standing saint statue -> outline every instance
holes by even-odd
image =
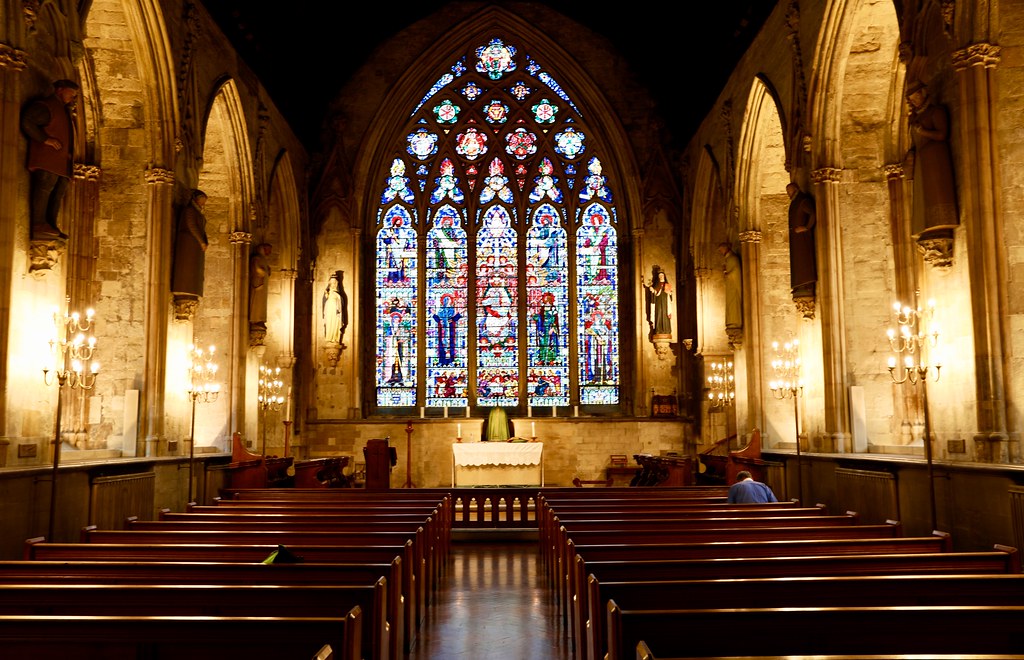
[[[793,298],[814,298],[817,278],[816,269],[815,238],[816,210],[814,197],[810,194],[803,192],[797,184],[792,182],[787,185],[786,189],[791,201],[789,208],[789,233],[791,287]]]
[[[347,326],[347,296],[343,287],[343,271],[338,270],[331,275],[322,298],[322,309],[324,333],[324,340],[329,343],[341,344],[344,333]]]
[[[204,209],[208,199],[206,193],[197,189],[191,193],[190,202],[182,210],[178,218],[174,248],[171,290],[175,300],[177,318],[182,319],[190,318],[204,292],[205,270],[205,253],[209,245],[206,230],[206,220]]]
[[[671,338],[673,332],[672,323],[673,301],[674,297],[672,288],[663,269],[659,266],[655,266],[652,282],[647,288],[649,297],[648,312],[648,320],[652,335],[652,339],[660,339]]]
[[[917,81],[909,86],[906,96],[910,109],[909,121],[913,140],[913,147],[906,157],[905,170],[913,181],[912,234],[929,261],[948,266],[952,251],[953,231],[959,222],[952,154],[949,142],[950,134],[950,119],[947,107],[934,102],[924,82]]]
[[[718,250],[723,259],[723,272],[725,276],[726,291],[725,324],[727,331],[731,330],[736,331],[741,330],[743,326],[742,275],[741,263],[738,256],[732,251],[731,244],[727,242],[723,242],[718,245]]]

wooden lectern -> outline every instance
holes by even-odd
[[[366,474],[365,485],[366,490],[379,490],[390,489],[390,476],[391,468],[397,464],[397,453],[395,448],[389,446],[389,439],[370,439],[364,449],[365,467]]]

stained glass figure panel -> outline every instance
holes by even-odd
[[[477,388],[477,404],[484,406],[517,406],[519,401],[518,284],[518,239],[509,210],[500,204],[495,204],[483,211],[477,238],[476,250]]]
[[[406,208],[396,204],[384,212],[382,226],[376,237],[376,283],[377,333],[376,370],[377,404],[381,406],[412,406],[416,405],[417,361],[416,357],[418,249],[414,218]]]
[[[467,308],[468,278],[467,240],[462,213],[451,205],[445,205],[436,210],[432,219],[432,226],[426,237],[426,368],[427,372],[426,407],[463,407],[468,405],[468,312]]]
[[[617,292],[617,234],[612,224],[612,217],[607,209],[599,203],[593,203],[583,209],[576,234],[577,250],[576,254],[578,310],[577,326],[580,345],[579,362],[580,404],[609,404],[618,402],[619,394],[619,326]]]
[[[543,204],[534,211],[527,235],[526,258],[527,332],[527,398],[530,405],[543,407],[569,405],[569,298],[567,233],[563,226],[557,209],[551,204]]]

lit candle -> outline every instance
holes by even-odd
[[[535,422],[531,422],[531,437],[535,438],[536,436]]]
[[[460,438],[462,437],[461,430],[461,423],[460,423],[458,424],[457,425],[457,437]]]

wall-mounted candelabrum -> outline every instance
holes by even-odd
[[[730,359],[721,362],[715,361],[709,364],[709,375],[707,376],[708,398],[712,407],[720,408],[733,405],[735,398],[735,388],[734,365]]]
[[[279,411],[285,403],[285,397],[281,395],[283,384],[280,367],[271,368],[261,364],[259,368],[258,393],[258,404],[259,410],[263,417],[262,432],[262,447],[261,454],[266,457],[266,412],[271,411]]]
[[[194,501],[193,486],[194,477],[195,431],[195,408],[197,403],[213,403],[219,398],[220,385],[215,381],[218,367],[214,359],[216,348],[212,345],[206,350],[192,345],[190,349],[190,360],[188,371],[187,394],[191,403],[191,414],[189,442],[190,446],[188,481],[188,502]]]
[[[803,387],[801,377],[801,363],[799,343],[798,339],[793,339],[781,345],[777,341],[772,343],[772,348],[775,355],[771,363],[772,370],[774,377],[770,382],[769,386],[774,397],[780,400],[792,398],[793,403],[797,460],[796,461],[798,489],[801,503],[803,501],[802,460],[800,433],[799,406],[799,398],[802,394]]]
[[[920,291],[915,291],[914,307],[896,301],[893,306],[897,327],[888,329],[887,334],[890,348],[894,354],[888,358],[888,371],[894,383],[921,387],[921,411],[924,424],[924,435],[923,439],[928,475],[932,529],[937,529],[937,519],[930,417],[927,392],[927,382],[931,380],[936,382],[940,379],[941,361],[938,355],[940,331],[935,321],[936,303],[931,298],[923,309],[920,304]]]
[[[43,366],[43,379],[46,386],[57,384],[58,390],[55,423],[48,540],[53,541],[55,524],[57,489],[57,480],[61,446],[61,427],[63,404],[63,393],[65,389],[92,390],[99,370],[98,362],[93,361],[97,340],[92,333],[95,323],[95,312],[89,308],[83,317],[78,311],[70,312],[70,297],[66,297],[64,313],[54,308],[53,315],[54,334],[49,341],[50,361]]]

